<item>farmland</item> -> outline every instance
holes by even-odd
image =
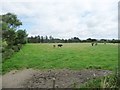
[[[117,44],[99,44],[99,42],[97,46],[91,46],[91,43],[64,43],[62,48],[57,48],[59,47],[53,48],[54,43],[43,43],[41,44],[28,44],[24,45],[22,49],[18,52],[17,52],[9,59],[5,61],[2,65],[3,74],[12,70],[26,69],[30,68],[43,70],[50,69],[66,69],[79,70],[88,68],[99,69],[110,70],[114,71],[118,64],[118,48]]]

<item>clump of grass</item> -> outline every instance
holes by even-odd
[[[101,87],[102,88],[118,88],[117,79],[116,75],[110,75],[112,76],[108,76],[104,77],[101,81],[101,85],[100,83]]]
[[[102,69],[102,67],[98,65],[99,66],[92,65],[88,65],[90,66],[86,67],[86,69]]]
[[[118,71],[115,72],[115,73],[111,75],[105,76],[101,78],[91,80],[82,85],[81,84],[81,88],[120,88],[119,83],[120,82],[119,79],[120,78],[118,74]]]

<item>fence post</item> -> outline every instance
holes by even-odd
[[[55,90],[55,80],[57,79],[53,78],[53,90]]]

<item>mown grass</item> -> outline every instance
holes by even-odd
[[[54,69],[52,68],[59,69],[66,68],[80,70],[80,69],[89,68],[99,68],[104,69],[113,70],[117,67],[118,59],[118,47],[116,43],[116,45],[112,44],[98,44],[97,46],[93,46],[93,48],[90,43],[72,43],[70,44],[66,43],[68,44],[63,44],[63,47],[61,48],[57,48],[59,47],[53,48],[52,45],[54,44],[26,44],[19,52],[14,54],[11,58],[11,59],[6,60],[2,65],[2,69],[3,73],[5,73],[11,70],[18,69],[28,68],[43,69]]]

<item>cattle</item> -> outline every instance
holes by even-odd
[[[58,44],[58,47],[62,47],[63,45],[62,44]]]
[[[57,45],[53,45],[54,49],[56,46]]]
[[[91,43],[92,47],[94,44],[95,43]]]
[[[95,46],[97,46],[97,43],[95,43]]]

